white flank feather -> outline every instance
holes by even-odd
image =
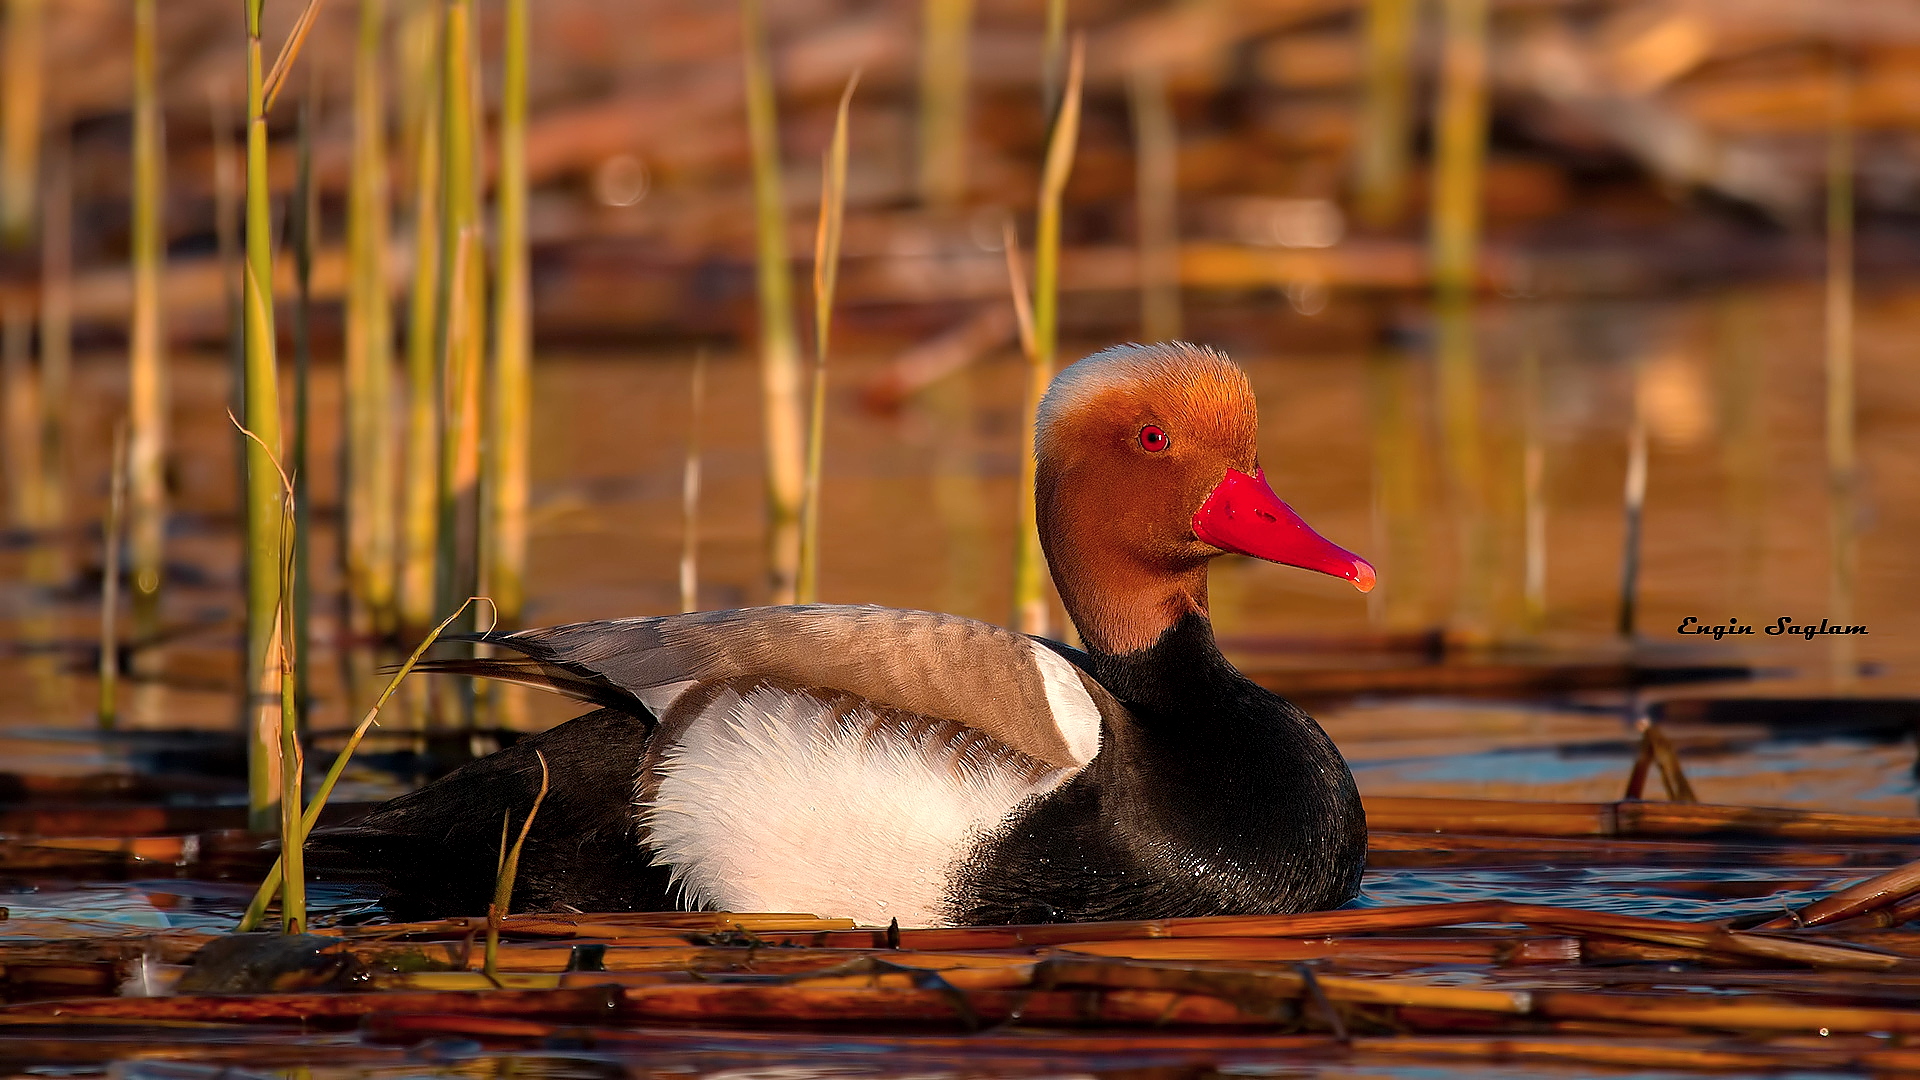
[[[863,730],[872,715],[839,719],[815,697],[762,687],[743,695],[722,691],[662,758],[654,803],[641,811],[659,861],[672,865],[675,879],[697,905],[744,912],[801,912],[883,926],[896,917],[902,926],[942,925],[953,918],[945,906],[953,873],[978,841],[1002,823],[1019,804],[1060,784],[1068,773],[1054,770],[1036,780],[990,765],[956,770],[938,751],[891,732],[869,737]]]

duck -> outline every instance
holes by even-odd
[[[1376,582],[1371,564],[1313,531],[1269,486],[1258,455],[1256,398],[1244,370],[1216,349],[1176,342],[1111,346],[1061,369],[1040,402],[1034,434],[1037,521],[1048,570],[1084,648],[953,615],[862,605],[779,606],[586,622],[482,637],[494,656],[427,662],[428,670],[524,683],[568,696],[596,709],[465,766],[346,825],[314,832],[306,860],[318,876],[377,885],[384,909],[399,919],[481,914],[492,897],[504,821],[517,830],[545,788],[519,863],[512,910],[585,911],[706,910],[807,913],[881,927],[1015,924],[1297,912],[1339,907],[1357,896],[1367,847],[1366,819],[1352,774],[1331,737],[1304,711],[1246,678],[1219,651],[1208,615],[1208,563],[1230,552],[1346,579],[1364,593]]]

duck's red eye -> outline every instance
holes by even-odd
[[[1170,444],[1170,437],[1161,427],[1149,425],[1142,428],[1138,436],[1141,447],[1150,452],[1159,452],[1165,450]]]

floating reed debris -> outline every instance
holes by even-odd
[[[848,110],[860,77],[857,70],[849,79],[840,98],[832,140],[823,157],[822,190],[814,253],[815,361],[812,384],[804,496],[802,507],[800,565],[796,587],[796,602],[806,604],[818,601],[819,545],[826,406],[826,373],[834,294],[837,281],[847,185]]]
[[[167,442],[167,381],[161,293],[165,254],[164,221],[164,139],[157,79],[155,0],[136,0],[134,7],[134,110],[131,251],[133,287],[132,321],[129,331],[129,517],[130,577],[136,639],[149,638],[157,631],[166,523],[165,461]]]
[[[385,0],[361,0],[353,85],[353,142],[347,236],[349,266],[345,316],[343,528],[341,552],[349,594],[349,624],[385,637],[398,630],[396,583],[397,536],[392,385],[393,334],[387,248],[391,237],[383,44],[386,23]]]
[[[967,190],[967,140],[969,61],[973,0],[923,0],[922,11],[919,98],[919,193],[922,203],[933,210],[949,211],[963,204]]]
[[[761,322],[761,366],[767,478],[769,603],[793,603],[800,566],[800,513],[805,481],[805,411],[801,397],[798,334],[795,326],[779,154],[774,82],[760,0],[741,0],[744,71],[755,212],[757,284]]]
[[[1015,624],[1023,633],[1045,635],[1050,623],[1043,554],[1039,540],[1033,490],[1037,466],[1032,438],[1039,405],[1053,376],[1058,344],[1058,311],[1061,213],[1065,185],[1072,169],[1079,128],[1085,47],[1084,36],[1076,34],[1072,43],[1065,90],[1052,121],[1040,188],[1036,227],[1032,310],[1033,338],[1023,422],[1014,584]],[[1057,0],[1049,8],[1049,22],[1065,5]]]
[[[510,629],[518,625],[525,605],[532,406],[532,345],[527,218],[527,83],[530,36],[528,0],[507,0],[497,182],[496,276],[494,286],[494,363],[492,372],[488,504],[491,521],[486,533],[486,591],[495,598],[502,623]]]
[[[678,569],[680,611],[687,612],[698,610],[698,591],[699,507],[702,477],[701,430],[704,408],[707,356],[704,348],[695,353],[690,380],[689,433],[683,468],[682,499],[682,546]]]
[[[483,974],[499,986],[497,961],[501,925],[508,913],[521,854],[531,828],[549,789],[549,770],[544,754],[536,750],[535,755],[541,770],[541,784],[510,850],[506,842],[512,816],[510,811],[503,817],[494,896],[488,907]]]
[[[101,728],[110,730],[118,724],[117,682],[119,670],[118,599],[121,557],[121,545],[127,489],[127,437],[125,421],[115,424],[112,447],[110,491],[107,513],[102,527],[103,547],[101,574],[102,593],[98,674],[99,685],[97,721]]]

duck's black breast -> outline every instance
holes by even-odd
[[[984,839],[960,874],[953,904],[957,920],[967,923],[1017,923],[1307,911],[1339,906],[1357,894],[1367,846],[1365,818],[1350,771],[1332,741],[1305,712],[1247,680],[1220,655],[1205,618],[1190,614],[1147,650],[1121,657],[1093,655],[1081,662],[1126,705],[1132,719],[1107,724],[1100,753],[1085,770]]]

